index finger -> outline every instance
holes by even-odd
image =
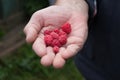
[[[41,29],[43,25],[43,20],[42,15],[40,11],[38,11],[34,13],[31,18],[27,25],[26,25],[24,29],[24,33],[26,34],[26,41],[30,43],[32,42],[37,38],[38,34]]]

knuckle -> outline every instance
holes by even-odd
[[[23,30],[24,33],[26,33],[26,26]]]
[[[37,11],[32,14],[33,17],[37,17],[39,15],[39,11]]]

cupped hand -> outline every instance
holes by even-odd
[[[86,11],[72,9],[64,6],[55,6],[55,5],[38,11],[33,14],[30,20],[24,29],[24,31],[26,35],[26,41],[30,43],[33,43],[33,49],[37,55],[41,57],[41,64],[45,66],[48,66],[53,65],[53,67],[58,68],[62,68],[64,66],[66,59],[67,59],[75,55],[83,46],[86,40],[87,36],[88,29],[87,24],[87,18],[88,18],[86,13],[84,12]],[[61,26],[67,22],[71,24],[71,28],[72,30],[68,37],[66,45],[60,48],[59,52],[56,55],[54,52],[52,48],[53,47],[48,47],[45,45],[44,38],[44,33],[43,35],[44,30],[53,28],[51,29],[57,28]]]

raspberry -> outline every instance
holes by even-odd
[[[46,35],[44,36],[44,40],[46,44],[46,45],[50,46],[52,43],[53,39],[51,35]]]
[[[53,40],[51,45],[54,47],[55,46],[61,47],[61,42],[60,44],[59,40],[55,39]]]
[[[61,29],[59,32],[59,36],[64,35],[68,35]]]
[[[67,36],[66,35],[62,35],[59,37],[59,41],[62,45],[66,44],[67,40]]]
[[[58,39],[59,37],[59,35],[57,33],[53,32],[50,33],[50,34],[54,39]]]
[[[59,47],[58,46],[54,46],[53,49],[54,52],[57,53],[59,52]]]
[[[44,35],[51,35],[49,34],[53,31],[49,30],[45,30],[44,33]]]
[[[58,34],[59,34],[59,29],[55,29],[54,32]]]
[[[71,25],[69,23],[65,23],[61,28],[62,28],[62,30],[68,34],[71,32]]]
[[[45,37],[44,35],[44,40],[47,46],[49,46],[53,47],[53,49],[54,53],[58,53],[59,52],[59,48],[67,43],[67,36],[71,31],[71,25],[69,23],[65,23],[60,29],[49,30],[45,30],[44,33]]]

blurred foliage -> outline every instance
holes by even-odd
[[[1,25],[0,27],[0,40],[1,40],[3,36],[4,36],[6,32],[1,28]]]
[[[24,45],[20,48],[14,52],[14,54],[1,59],[0,62],[0,80],[82,80],[82,78],[80,74],[76,69],[73,63],[72,59],[68,60],[67,63],[64,68],[60,69],[55,69],[52,67],[43,67],[40,63],[40,58],[36,56],[32,49],[31,50],[31,45],[28,45],[26,44]]]
[[[41,9],[47,7],[49,4],[48,0],[24,0],[24,9],[26,14],[30,16],[36,11]]]

